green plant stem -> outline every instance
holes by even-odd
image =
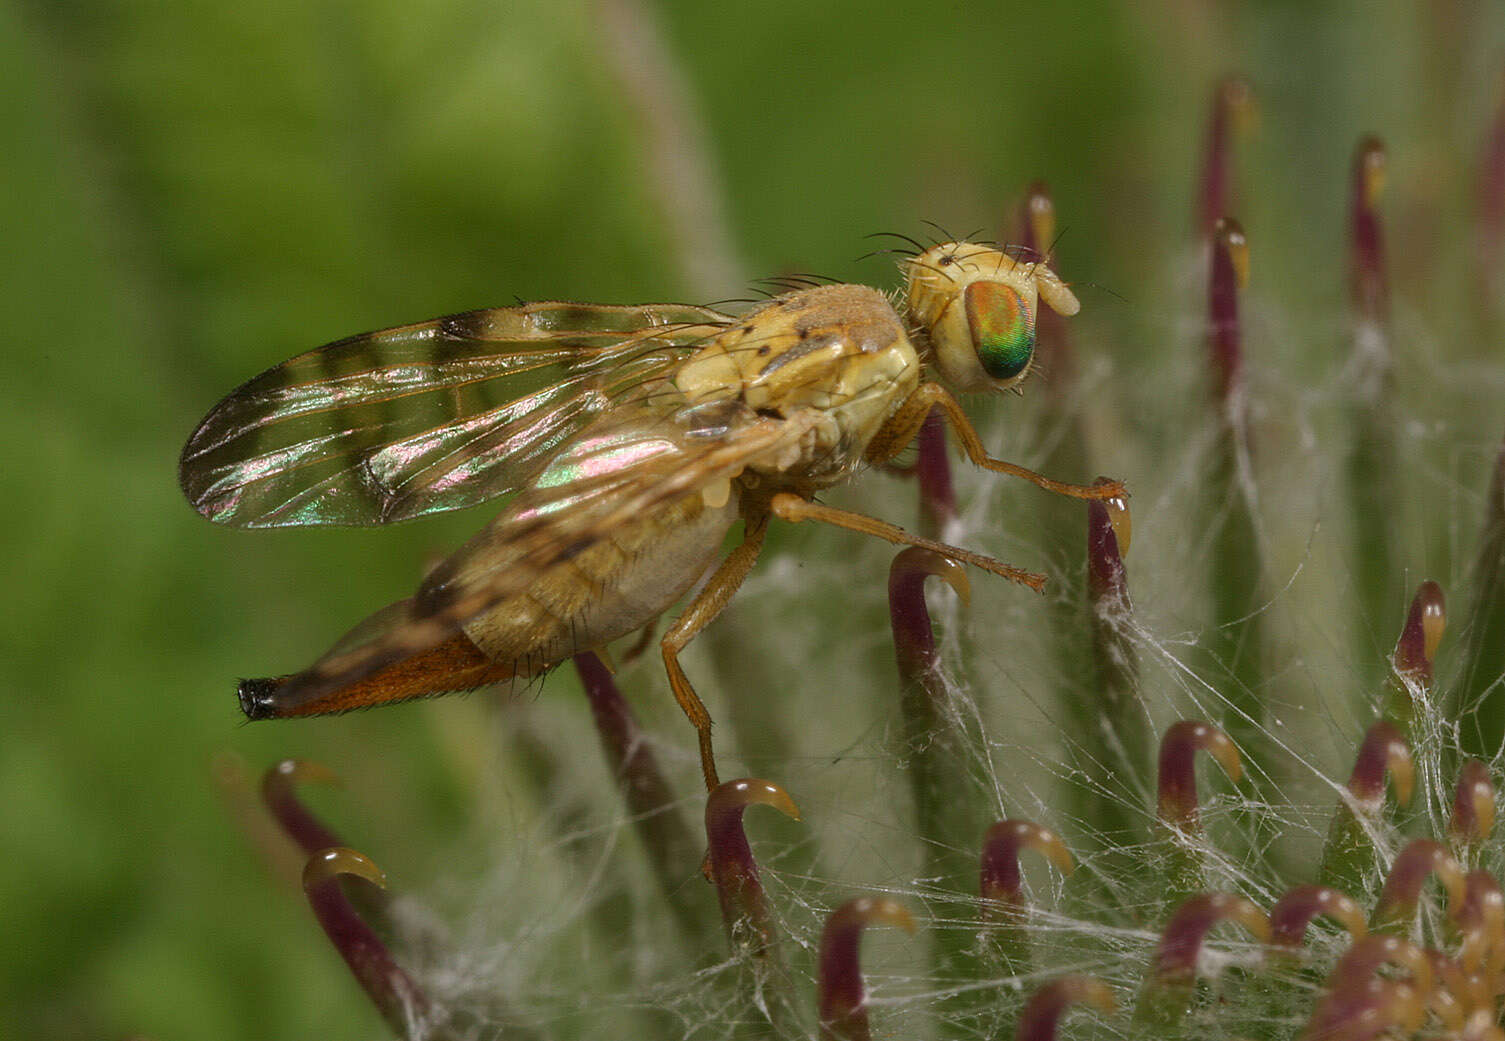
[[[1465,625],[1460,679],[1455,686],[1454,712],[1471,716],[1473,724],[1462,727],[1463,754],[1492,761],[1505,745],[1505,443],[1496,458],[1487,498],[1485,522],[1471,580],[1473,597]]]

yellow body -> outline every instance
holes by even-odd
[[[889,300],[876,290],[856,285],[833,285],[787,294],[752,313],[740,325],[716,337],[679,368],[673,382],[691,406],[714,401],[736,402],[756,414],[801,424],[806,430],[798,450],[753,466],[788,488],[824,487],[850,476],[871,438],[919,383],[920,360]]]
[[[184,492],[205,517],[243,527],[392,523],[512,495],[509,505],[466,545],[427,575],[415,596],[376,613],[312,666],[295,675],[241,682],[240,707],[252,719],[338,712],[525,677],[649,625],[704,577],[704,584],[659,641],[671,691],[697,732],[706,784],[717,784],[708,715],[677,656],[722,610],[755,564],[770,521],[817,521],[939,553],[1039,590],[1045,577],[815,501],[818,490],[848,479],[864,463],[885,463],[914,440],[927,416],[940,413],[973,464],[1083,499],[1122,496],[1121,485],[1067,486],[991,456],[946,385],[921,377],[930,363],[949,387],[969,392],[1007,389],[1025,377],[1034,354],[1036,305],[1075,314],[1076,298],[1047,267],[990,247],[951,241],[909,258],[903,316],[877,289],[833,284],[784,293],[742,317],[691,304],[603,305],[549,301],[463,313],[338,341],[284,362],[249,381],[210,411],[184,447],[179,473]],[[742,539],[722,556],[728,533],[740,517]]]
[[[489,658],[514,664],[516,676],[533,676],[581,651],[601,647],[648,624],[675,603],[719,559],[726,535],[738,517],[738,498],[732,493],[715,509],[701,497],[673,502],[618,527],[572,559],[569,567],[551,572],[548,577],[464,624],[463,631]],[[477,570],[491,570],[505,564],[491,556],[470,563]]]
[[[515,664],[519,675],[533,675],[582,650],[600,647],[651,622],[680,599],[720,556],[725,536],[738,517],[745,493],[764,503],[775,490],[810,490],[844,480],[859,465],[868,442],[918,384],[921,361],[884,294],[858,285],[834,285],[786,294],[749,314],[739,324],[714,336],[678,369],[670,386],[646,387],[644,393],[662,409],[670,396],[676,413],[697,422],[708,416],[727,425],[779,423],[790,431],[768,455],[751,459],[744,474],[709,481],[698,496],[676,501],[629,519],[536,584],[465,623],[464,632],[488,657]],[[652,414],[645,414],[640,426],[617,415],[605,417],[544,470],[540,482],[567,476],[583,454],[597,454],[597,440],[636,445],[663,434],[647,434]],[[510,565],[505,534],[518,520],[516,509],[508,509],[451,560],[472,579]],[[456,580],[455,566],[437,570],[425,584],[444,585]]]

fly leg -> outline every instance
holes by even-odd
[[[916,437],[931,408],[939,408],[956,433],[964,451],[973,464],[990,471],[1021,477],[1048,491],[1080,499],[1101,500],[1123,497],[1127,494],[1121,482],[1113,481],[1087,486],[1057,482],[1018,465],[990,457],[975,428],[953,396],[938,383],[926,382],[910,394],[870,441],[865,454],[870,463],[881,464],[891,459]]]
[[[984,555],[912,534],[897,526],[868,516],[813,502],[794,493],[778,493],[771,499],[770,512],[777,518],[792,522],[813,520],[880,538],[895,544],[919,547],[960,562],[967,563],[1025,586],[1042,593],[1046,580],[1045,576],[1015,568]]]
[[[680,707],[697,731],[702,769],[708,792],[719,786],[711,740],[711,717],[679,664],[678,655],[694,636],[714,621],[743,582],[758,558],[767,530],[767,513],[746,518],[743,541],[722,561],[700,592],[662,638],[661,647],[672,693]]]
[[[624,666],[635,661],[647,650],[654,640],[659,622],[662,616],[658,615],[642,628],[638,637],[622,656],[621,662]]]

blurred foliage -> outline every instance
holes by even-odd
[[[295,753],[331,763],[349,782],[344,820],[400,822],[405,841],[383,864],[396,875],[431,876],[473,835],[535,812],[495,790],[486,814],[474,810],[491,755],[475,698],[286,726],[240,727],[230,687],[234,676],[300,667],[357,616],[406,592],[425,563],[479,523],[475,514],[389,531],[249,533],[211,529],[180,500],[173,475],[179,445],[206,408],[240,381],[291,354],[348,333],[519,298],[662,299],[686,295],[649,183],[637,116],[602,56],[609,47],[590,5],[549,0],[313,0],[267,3],[6,0],[0,7],[0,134],[4,135],[0,301],[10,332],[1,427],[11,601],[0,635],[0,836],[0,1036],[268,1038],[377,1035],[381,1027],[311,923],[294,887],[268,875],[211,778]],[[664,4],[665,27],[697,103],[747,268],[753,275],[803,269],[891,286],[886,259],[855,260],[877,230],[926,235],[922,221],[997,236],[1022,184],[1046,177],[1066,218],[1061,251],[1090,257],[1087,319],[1127,380],[1156,380],[1156,327],[1193,320],[1191,303],[1147,298],[1143,257],[1172,254],[1188,240],[1193,162],[1210,83],[1232,69],[1252,76],[1273,131],[1251,144],[1247,169],[1280,171],[1251,192],[1245,222],[1258,255],[1293,258],[1262,271],[1263,285],[1301,315],[1340,307],[1340,288],[1309,276],[1341,268],[1342,172],[1357,134],[1375,128],[1394,142],[1395,175],[1423,211],[1397,215],[1403,229],[1455,218],[1470,185],[1440,155],[1474,155],[1487,119],[1502,16],[1483,2],[1143,3],[944,5],[772,2],[751,6]],[[1466,299],[1447,279],[1466,258],[1434,255],[1441,309]]]

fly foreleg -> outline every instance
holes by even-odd
[[[1018,465],[990,457],[975,428],[955,398],[940,383],[928,382],[922,384],[905,399],[869,442],[864,456],[870,463],[881,464],[893,458],[917,436],[921,426],[932,408],[938,408],[953,428],[966,455],[973,464],[987,470],[1021,477],[1048,491],[1080,499],[1101,500],[1123,497],[1127,494],[1121,482],[1112,481],[1086,486],[1058,482]]]
[[[697,730],[702,768],[708,791],[714,790],[719,784],[711,740],[712,719],[678,661],[678,655],[696,634],[714,621],[746,578],[759,556],[767,529],[767,514],[746,519],[743,540],[720,564],[696,597],[665,634],[661,642],[661,648],[672,692],[681,709]]]

